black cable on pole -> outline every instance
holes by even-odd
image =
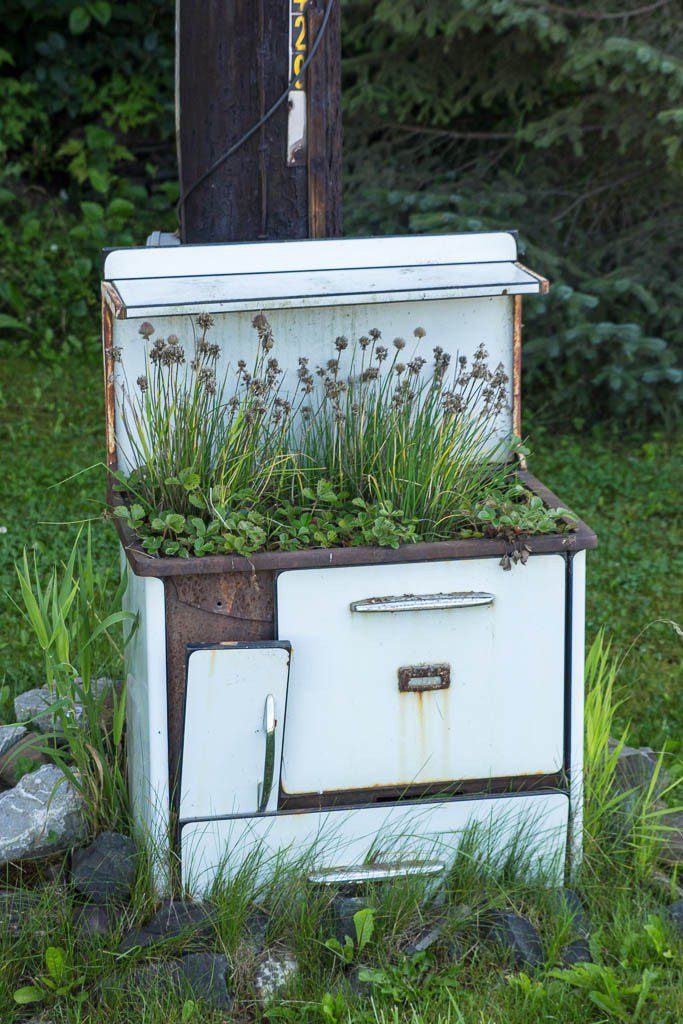
[[[207,169],[180,197],[177,204],[177,214],[182,228],[185,204],[190,195],[202,184],[228,159],[265,124],[288,97],[293,88],[304,76],[323,38],[335,0],[328,0],[322,23],[311,48],[300,70],[289,82],[285,90],[259,120],[232,145],[219,156]]]

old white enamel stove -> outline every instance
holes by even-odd
[[[583,523],[572,533],[531,538],[529,563],[501,570],[504,541],[476,539],[385,548],[353,548],[179,560],[148,557],[119,521],[129,605],[141,623],[127,650],[128,749],[131,787],[137,815],[157,846],[159,887],[168,885],[167,866],[179,857],[184,884],[195,894],[206,890],[220,870],[232,874],[257,848],[265,871],[275,855],[301,856],[323,881],[438,870],[449,861],[468,823],[492,830],[492,854],[521,829],[538,860],[560,872],[580,841],[582,744],[585,553],[597,540]],[[216,317],[210,339],[221,346],[220,367],[254,357],[253,315],[263,310],[275,331],[278,360],[294,379],[298,355],[309,355],[312,366],[328,358],[337,334],[353,339],[377,326],[385,338],[410,337],[418,325],[427,331],[414,347],[428,358],[434,344],[470,357],[483,341],[493,366],[502,361],[512,381],[512,403],[497,423],[500,437],[520,430],[521,297],[547,290],[547,281],[520,265],[513,233],[466,235],[113,250],[105,259],[103,309],[109,465],[126,468],[129,456],[117,401],[118,388],[145,370],[145,341],[138,332],[142,321],[152,321],[157,337],[174,333],[189,344],[193,317],[204,311]],[[559,502],[523,469],[520,476],[551,505]],[[121,349],[120,363],[106,357],[112,345]]]

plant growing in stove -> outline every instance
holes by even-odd
[[[241,360],[218,378],[219,346],[207,340],[213,317],[199,314],[191,359],[175,335],[152,341],[154,325],[144,322],[139,330],[147,345],[147,369],[132,389],[124,377],[118,397],[134,469],[115,475],[123,498],[113,509],[138,536],[147,553],[182,557],[365,544],[396,547],[404,543],[500,535],[509,542],[515,560],[526,561],[522,538],[529,533],[561,532],[572,527],[566,510],[551,510],[519,483],[510,466],[500,457],[505,447],[522,451],[519,441],[500,438],[496,419],[506,403],[508,379],[502,364],[491,371],[485,346],[479,346],[470,363],[464,355],[453,362],[441,346],[435,346],[430,366],[423,356],[404,357],[405,339],[395,338],[390,350],[376,328],[351,345],[345,336],[336,338],[333,356],[314,370],[301,355],[294,387],[288,388],[274,351],[275,341],[269,322],[262,313],[253,318],[258,341],[253,367]],[[113,348],[109,357],[120,361],[120,350]],[[426,332],[416,327],[414,337],[420,341]]]

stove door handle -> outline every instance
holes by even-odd
[[[273,783],[275,756],[275,732],[276,726],[274,696],[270,693],[266,698],[264,709],[263,728],[266,738],[263,780],[258,786],[258,812],[263,813],[266,809],[272,789]]]
[[[434,594],[375,597],[352,602],[349,607],[351,611],[357,613],[388,613],[439,610],[444,610],[489,605],[494,602],[494,595],[489,593],[469,591],[471,592],[440,593]]]
[[[308,879],[312,884],[328,885],[351,884],[361,884],[372,881],[383,881],[414,876],[434,876],[442,873],[446,866],[443,861],[421,860],[399,860],[392,862],[376,862],[346,867],[342,866],[324,869],[309,874]]]

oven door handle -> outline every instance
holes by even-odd
[[[265,811],[271,794],[273,783],[275,755],[275,732],[276,726],[274,696],[270,693],[266,698],[264,708],[263,727],[265,734],[265,756],[262,782],[258,786],[258,812],[261,813]]]
[[[346,867],[342,866],[324,869],[309,874],[308,879],[312,884],[327,885],[360,884],[368,882],[383,881],[414,876],[434,876],[442,873],[445,869],[445,864],[440,861],[416,860],[399,860],[392,862],[378,862]]]
[[[494,603],[494,595],[489,593],[469,591],[471,592],[439,593],[435,594],[376,597],[351,602],[350,611],[357,613],[374,613],[426,611],[436,611],[488,605]]]

